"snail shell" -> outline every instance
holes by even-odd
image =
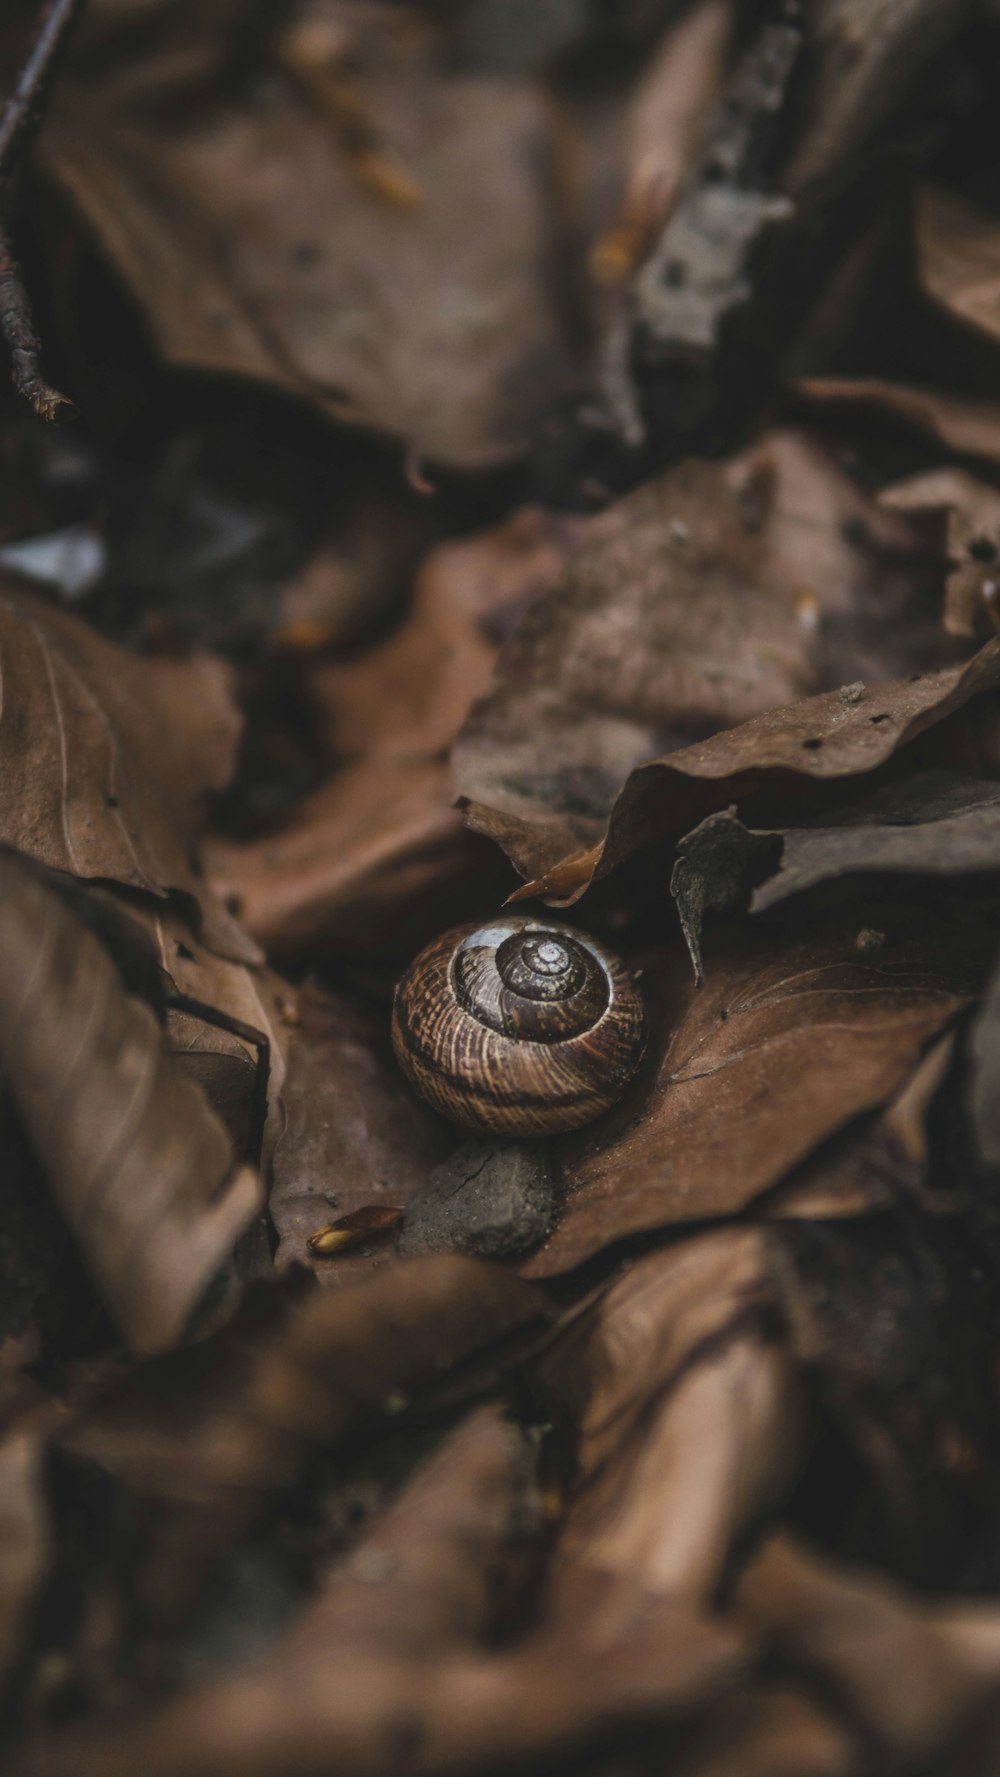
[[[646,1038],[642,999],[623,962],[599,941],[567,926],[511,915],[483,927],[465,926],[442,935],[419,954],[397,985],[393,1014],[393,1043],[400,1066],[428,1102],[440,1113],[466,1128],[508,1136],[545,1135],[577,1127],[599,1116],[614,1103],[640,1060]]]

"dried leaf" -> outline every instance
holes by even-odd
[[[501,887],[494,855],[470,842],[453,810],[444,755],[477,693],[485,688],[500,641],[528,605],[554,581],[580,533],[583,521],[527,507],[499,527],[470,540],[443,544],[428,556],[418,577],[411,615],[398,632],[359,661],[316,666],[309,679],[329,753],[341,768],[326,786],[292,810],[283,829],[251,843],[209,845],[207,856],[214,880],[273,954],[299,956],[383,948],[389,931],[400,955],[418,947],[448,922],[448,906],[465,918],[476,879],[481,879],[484,908]]]
[[[5,784],[0,840],[51,866],[87,878],[106,878],[160,897],[179,893],[200,914],[205,940],[214,949],[241,960],[258,960],[259,953],[192,872],[191,859],[210,793],[226,786],[234,767],[241,724],[229,696],[228,668],[207,657],[184,662],[136,657],[101,638],[80,620],[7,586],[0,593],[0,661],[4,677],[0,749]]]
[[[909,86],[939,57],[975,8],[975,0],[964,0],[943,10],[931,0],[889,0],[874,19],[867,0],[821,0],[811,21],[815,77],[808,103],[801,113],[800,135],[785,173],[785,185],[798,202],[829,190],[828,183],[854,164],[861,178],[867,165],[858,155],[871,133],[890,116]]]
[[[338,1569],[266,1665],[208,1685],[153,1714],[135,1718],[126,1731],[97,1727],[97,1738],[55,1740],[39,1751],[44,1762],[76,1756],[78,1769],[105,1768],[110,1772],[153,1759],[151,1769],[175,1770],[178,1756],[205,1772],[315,1769],[319,1750],[336,1742],[338,1762],[346,1769],[382,1769],[385,1760],[401,1755],[404,1722],[422,1714],[435,1664],[477,1645],[490,1618],[492,1572],[529,1465],[522,1436],[491,1407],[469,1419],[420,1470],[371,1535]],[[254,1702],[248,1715],[244,1688],[249,1680]],[[142,1749],[151,1733],[157,1748]]]
[[[590,523],[589,538],[556,589],[536,602],[502,652],[492,691],[474,710],[452,754],[456,785],[472,826],[499,840],[523,874],[536,877],[601,834],[623,779],[642,760],[776,709],[822,687],[940,664],[954,649],[922,614],[913,533],[863,497],[818,448],[797,434],[777,433],[726,466],[688,461],[639,490]]]
[[[892,784],[841,810],[835,823],[823,828],[799,828],[783,835],[780,869],[754,890],[750,910],[760,912],[820,883],[849,876],[877,873],[932,876],[973,874],[1000,870],[1000,785],[956,774],[927,772]]]
[[[927,771],[885,785],[832,811],[824,823],[780,830],[751,831],[730,810],[710,816],[680,842],[670,885],[698,980],[701,976],[701,923],[705,910],[762,912],[824,883],[882,875],[959,878],[1000,872],[1000,784],[958,773]]]
[[[572,1750],[588,1732],[602,1734],[626,1720],[683,1719],[716,1693],[746,1662],[735,1636],[652,1594],[578,1587],[574,1616],[547,1625],[509,1652],[488,1648],[494,1572],[527,1471],[525,1441],[490,1408],[468,1420],[417,1474],[374,1531],[333,1575],[320,1598],[268,1661],[191,1691],[118,1727],[101,1724],[38,1743],[19,1768],[18,1777],[101,1769],[102,1777],[122,1777],[139,1766],[151,1777],[167,1777],[182,1759],[209,1777],[267,1777],[277,1768],[295,1777],[325,1768],[332,1744],[341,1769],[391,1777],[404,1761],[424,1771],[467,1768],[483,1761],[514,1765],[541,1754]]]
[[[897,511],[947,513],[947,552],[950,568],[946,581],[945,626],[949,633],[973,638],[983,633],[995,609],[1000,583],[1000,491],[959,469],[941,469],[923,474],[881,490],[880,503]]]
[[[947,1590],[967,1562],[975,1562],[984,1527],[992,1517],[996,1486],[994,1381],[968,1359],[978,1344],[984,1309],[979,1282],[960,1255],[963,1239],[961,1191],[921,1192],[919,1174],[900,1153],[898,1120],[895,1154],[889,1153],[894,1204],[878,1218],[832,1222],[787,1220],[774,1227],[773,1261],[785,1304],[784,1318],[795,1352],[809,1368],[825,1407],[827,1429],[814,1456],[807,1517],[816,1535],[843,1556],[886,1564],[918,1586]],[[825,1488],[824,1473],[845,1461],[865,1480],[851,1490],[851,1505]],[[914,1082],[919,1098],[926,1089],[919,1079]],[[941,1097],[946,1110],[950,1087]]]
[[[1000,1638],[1000,1615],[995,1606],[964,1601],[929,1604],[904,1592],[877,1574],[837,1568],[787,1535],[773,1538],[749,1567],[736,1588],[736,1607],[794,1666],[834,1686],[855,1717],[886,1754],[901,1758],[925,1757],[996,1696]]]
[[[491,848],[479,845],[466,831],[452,806],[447,766],[440,760],[397,761],[372,758],[344,768],[293,810],[289,824],[273,834],[241,845],[217,840],[205,846],[205,865],[216,892],[235,907],[242,922],[275,960],[316,959],[323,956],[412,953],[451,921],[467,917],[477,895],[485,912],[510,884]]]
[[[915,219],[919,277],[928,296],[952,317],[995,341],[1000,340],[1000,316],[997,309],[1000,296],[1000,223],[941,186],[928,186],[919,191]]]
[[[768,1329],[774,1290],[767,1271],[766,1236],[757,1230],[728,1230],[698,1236],[640,1261],[602,1296],[584,1333],[571,1331],[566,1350],[550,1358],[549,1387],[572,1400],[592,1377],[592,1389],[580,1412],[579,1479],[557,1557],[622,1576],[678,1598],[709,1605],[744,1523],[778,1498],[790,1479],[797,1442],[797,1417],[789,1358]]]
[[[769,787],[789,797],[809,783],[814,808],[818,784],[873,772],[918,736],[1000,685],[1000,645],[991,641],[964,667],[911,676],[908,680],[867,687],[858,682],[829,693],[770,710],[743,725],[635,768],[612,807],[606,840],[566,858],[517,892],[516,900],[536,895],[569,902],[579,899],[593,880],[604,876],[637,850],[691,829],[698,819]]]
[[[263,966],[252,967],[206,950],[171,910],[145,906],[134,909],[151,934],[163,970],[178,993],[199,1004],[199,1010],[168,1015],[168,1032],[180,1071],[196,1081],[222,1115],[242,1151],[240,1130],[248,1134],[248,1120],[253,1115],[261,1058],[260,1045],[211,1023],[213,1012],[260,1034],[267,1046],[267,1121],[265,1125],[264,1158],[268,1159],[279,1128],[288,1038],[279,1013],[287,995],[286,983]]]
[[[128,1581],[143,1619],[160,1630],[184,1612],[277,1494],[291,1486],[314,1450],[363,1434],[402,1409],[411,1393],[469,1355],[546,1316],[543,1300],[516,1277],[470,1259],[443,1256],[406,1261],[342,1290],[272,1293],[247,1302],[241,1318],[204,1342],[133,1373],[66,1430],[59,1442],[66,1451],[102,1466],[133,1499],[141,1560],[131,1555]]]
[[[945,1077],[955,1046],[955,1033],[948,1033],[927,1051],[888,1108],[874,1119],[865,1117],[810,1157],[792,1176],[764,1199],[759,1210],[772,1220],[833,1220],[891,1209],[912,1196],[939,1212],[942,1200],[932,1199],[927,1187],[928,1158],[927,1121],[932,1102]]]
[[[20,1116],[99,1288],[135,1351],[157,1351],[178,1341],[203,1292],[261,1206],[261,1187],[252,1170],[235,1170],[234,1150],[224,1127],[195,1088],[179,1076],[161,1028],[149,1006],[125,994],[115,964],[64,902],[12,854],[0,854],[4,914],[0,926],[0,1051]]]
[[[591,251],[591,268],[600,279],[613,283],[632,273],[644,258],[673,208],[703,137],[710,111],[720,94],[734,26],[734,9],[729,0],[701,0],[685,15],[671,22],[644,68],[628,109],[625,190],[616,219]]]
[[[710,1713],[704,1727],[689,1740],[682,1759],[676,1766],[677,1777],[851,1777],[864,1769],[865,1754],[855,1735],[836,1717],[833,1710],[791,1688],[757,1686],[720,1701]]]
[[[995,965],[985,990],[982,1006],[977,1015],[971,1034],[969,1053],[968,1103],[979,1153],[990,1167],[1000,1168],[1000,1097],[996,1088],[1000,1075],[1000,972]]]
[[[338,758],[439,758],[452,743],[475,698],[487,689],[498,647],[538,597],[549,590],[586,532],[586,520],[525,506],[499,526],[470,539],[441,544],[427,556],[417,576],[409,618],[390,639],[358,661],[318,668],[311,679],[314,691],[327,714],[326,730],[331,753]]]
[[[163,357],[175,364],[255,379],[309,400],[326,413],[403,438],[413,456],[467,469],[496,466],[523,451],[533,419],[567,386],[571,355],[546,265],[556,222],[545,191],[551,134],[542,97],[524,83],[447,76],[389,8],[330,7],[318,21],[318,74],[334,76],[346,64],[359,107],[368,110],[380,149],[362,159],[344,152],[338,100],[332,113],[287,69],[273,68],[267,105],[214,93],[182,118],[163,123],[149,102],[134,104],[134,68],[118,93],[113,78],[65,91],[43,139],[44,163],[95,233],[142,307]],[[410,206],[386,200],[388,179],[403,175],[423,201]]]
[[[0,1445],[0,1673],[6,1677],[19,1652],[28,1627],[28,1616],[52,1559],[50,1526],[43,1485],[43,1445],[37,1429],[28,1426],[9,1432]]]
[[[864,412],[874,412],[923,433],[954,452],[1000,463],[1000,402],[938,388],[912,386],[873,377],[799,377],[794,384],[796,392],[811,405],[823,408],[858,408]]]
[[[739,821],[734,808],[710,815],[679,842],[670,880],[670,890],[693,965],[696,984],[700,985],[703,979],[701,940],[704,917],[707,911],[723,913],[746,910],[752,888],[779,868],[783,843],[778,834],[752,832]]]
[[[405,495],[402,490],[367,489],[362,481],[361,491],[353,490],[346,516],[336,512],[325,536],[303,566],[279,588],[267,639],[269,648],[286,655],[311,654],[324,648],[348,646],[393,615],[398,589],[407,580],[420,553],[433,535],[434,519],[416,493]]]
[[[643,1230],[738,1213],[854,1118],[890,1099],[912,1069],[926,1043],[952,1021],[980,985],[985,936],[961,921],[909,930],[896,912],[882,947],[871,953],[859,945],[857,924],[785,939],[732,933],[715,947],[700,991],[683,982],[677,964],[642,981],[653,1024],[647,1075],[609,1118],[561,1145],[568,1196],[563,1217],[543,1247],[523,1266],[527,1275],[544,1276],[571,1268],[607,1244]]]
[[[379,1201],[404,1205],[454,1144],[453,1134],[409,1092],[392,1058],[387,1017],[380,1008],[373,1011],[343,996],[326,995],[307,987],[299,995],[301,1025],[293,1031],[289,1047],[289,1071],[283,1094],[283,1122],[274,1157],[270,1213],[280,1240],[276,1261],[281,1269],[295,1261],[313,1264],[307,1241],[334,1208],[345,1216]],[[316,1269],[321,1282],[340,1282],[343,1273],[326,1259]],[[356,1256],[348,1264],[352,1272],[363,1262]]]

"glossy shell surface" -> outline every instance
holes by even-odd
[[[393,1044],[401,1067],[432,1107],[463,1128],[513,1137],[553,1134],[580,1126],[602,1114],[616,1101],[641,1058],[646,1033],[642,999],[623,962],[601,942],[574,928],[545,920],[501,916],[486,926],[457,928],[432,942],[413,962],[397,986],[393,1014]]]

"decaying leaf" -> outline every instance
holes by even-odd
[[[43,1446],[37,1428],[29,1426],[8,1432],[0,1444],[0,1672],[5,1679],[18,1654],[29,1623],[29,1615],[52,1560],[51,1528],[43,1492]]]
[[[205,863],[214,887],[236,909],[239,919],[275,960],[385,953],[387,933],[398,955],[412,953],[443,927],[466,915],[472,896],[487,910],[509,889],[510,878],[492,848],[483,846],[467,833],[451,802],[447,765],[441,760],[396,761],[373,758],[347,766],[293,809],[289,823],[266,837],[240,844],[218,840],[205,844]]]
[[[415,458],[471,469],[500,463],[523,451],[533,418],[567,386],[572,357],[546,267],[556,221],[545,187],[551,137],[542,97],[525,83],[448,75],[410,22],[389,6],[319,8],[310,58],[320,82],[340,79],[339,97],[323,102],[302,84],[303,58],[271,68],[266,104],[236,94],[166,121],[155,116],[148,92],[136,106],[134,66],[118,91],[113,77],[75,84],[44,137],[45,166],[78,208],[142,306],[161,352],[171,363],[256,379],[313,402],[326,412],[403,438]],[[385,175],[376,189],[344,146],[341,126],[346,86],[355,117],[369,113],[380,146],[363,164]],[[420,202],[394,202],[404,183]]]
[[[469,842],[453,809],[444,757],[474,699],[486,687],[499,644],[533,600],[553,583],[580,535],[584,521],[527,507],[501,526],[470,540],[442,545],[430,554],[418,576],[409,621],[359,662],[318,664],[309,675],[325,746],[337,772],[325,788],[295,807],[282,828],[254,842],[209,845],[206,859],[220,889],[236,901],[248,926],[274,954],[299,955],[318,948],[330,952],[375,947],[390,924],[403,950],[417,947],[447,922],[451,904],[460,918],[477,874],[486,897],[499,882],[492,853]],[[420,901],[435,908],[422,927],[411,922]]]
[[[416,580],[408,619],[391,638],[360,661],[318,667],[311,682],[323,710],[329,749],[334,758],[440,758],[450,747],[476,697],[486,691],[498,648],[534,603],[556,583],[567,562],[588,532],[587,520],[534,507],[525,507],[499,526],[470,539],[441,544],[427,556]]]
[[[808,109],[801,117],[800,134],[784,176],[786,187],[799,201],[813,189],[821,191],[846,168],[858,167],[861,146],[931,59],[945,50],[948,40],[974,9],[974,0],[963,0],[945,13],[930,0],[886,0],[874,18],[866,0],[822,0],[811,21],[815,80]]]
[[[0,854],[4,904],[0,924],[0,1053],[20,1117],[99,1288],[134,1350],[150,1352],[176,1343],[200,1297],[262,1205],[261,1184],[250,1168],[238,1168],[231,1139],[205,1099],[176,1069],[162,1028],[148,1005],[126,994],[114,962],[61,899],[11,853]]]
[[[877,950],[859,943],[859,922],[780,939],[739,935],[714,947],[701,989],[684,982],[676,958],[661,972],[644,971],[643,989],[654,1026],[646,1072],[614,1113],[579,1136],[566,1138],[561,1151],[568,1196],[562,1218],[542,1248],[523,1267],[528,1275],[543,1276],[571,1268],[608,1243],[644,1230],[738,1213],[854,1118],[891,1098],[929,1041],[950,1023],[978,990],[989,951],[986,935],[960,922],[916,929],[896,912]]]
[[[970,1044],[969,1103],[978,1147],[983,1159],[993,1168],[1000,1167],[1000,1098],[997,1091],[997,1083],[1000,1076],[1000,976],[995,966],[985,990],[983,1003],[973,1027]]]
[[[630,101],[627,129],[625,192],[613,222],[593,248],[590,262],[595,276],[612,284],[634,272],[649,251],[678,198],[705,131],[708,116],[719,97],[735,23],[735,9],[729,0],[700,0],[687,14],[669,24]]]
[[[689,1741],[683,1761],[677,1765],[679,1777],[804,1777],[851,1777],[864,1768],[865,1752],[851,1726],[839,1719],[833,1708],[788,1686],[759,1685],[717,1703],[700,1732]]]
[[[287,985],[265,967],[245,964],[206,949],[171,909],[143,904],[134,910],[150,933],[161,968],[177,994],[185,997],[187,1010],[168,1010],[168,1033],[180,1070],[197,1083],[220,1112],[242,1153],[247,1150],[264,1068],[266,1072],[266,1097],[263,1151],[266,1163],[279,1133],[288,1036],[281,1014],[287,999]]]
[[[767,1272],[766,1236],[758,1230],[729,1229],[696,1237],[638,1262],[602,1296],[584,1328],[571,1329],[566,1349],[550,1358],[548,1386],[575,1404],[588,1379],[593,1386],[580,1411],[579,1478],[560,1545],[560,1559],[614,1573],[679,1599],[710,1603],[734,1544],[746,1522],[778,1496],[793,1472],[798,1431],[792,1373],[785,1350],[773,1336],[773,1286]]]
[[[131,1564],[128,1583],[134,1606],[152,1627],[177,1621],[276,1497],[293,1483],[312,1454],[349,1436],[362,1437],[404,1407],[412,1393],[464,1359],[547,1315],[542,1298],[516,1277],[469,1259],[446,1256],[407,1261],[341,1290],[269,1293],[212,1338],[134,1373],[67,1429],[60,1443],[69,1453],[100,1465],[135,1503],[143,1558]]]
[[[501,654],[493,689],[473,712],[452,754],[456,786],[473,827],[499,840],[523,874],[538,878],[568,852],[590,843],[602,832],[621,784],[639,761],[783,708],[824,687],[940,664],[953,650],[924,610],[913,533],[866,500],[816,446],[797,434],[778,433],[727,465],[687,462],[618,503],[590,524],[588,539],[557,588],[534,604]]]
[[[3,688],[0,746],[5,794],[0,822],[0,839],[41,862],[86,878],[109,879],[158,897],[179,894],[200,917],[206,942],[224,955],[255,961],[260,955],[193,872],[192,857],[210,792],[223,789],[233,771],[240,728],[223,663],[207,658],[183,662],[129,656],[78,619],[28,596],[7,582],[0,594],[0,666]]]
[[[0,766],[0,1745],[16,1777],[816,1777],[982,1777],[1000,1764],[1000,957],[1000,399],[1000,252],[991,76],[1000,52],[997,0],[285,0],[11,0],[0,16],[0,344],[21,395],[58,374],[83,416],[63,433],[0,399]],[[466,1137],[413,1096],[389,1048],[392,982],[426,940],[525,897],[571,904],[588,893],[584,920],[632,969],[647,1012],[647,1046],[610,1110],[550,1142]],[[480,1097],[506,1101],[504,1043],[524,1027],[507,995],[562,986],[503,953],[498,1035]]]
[[[751,1564],[737,1589],[736,1606],[794,1666],[823,1678],[832,1685],[886,1756],[926,1755],[995,1700],[1000,1641],[1000,1621],[995,1606],[953,1602],[930,1604],[905,1594],[875,1574],[839,1570],[786,1535],[772,1539]]]
[[[927,435],[937,443],[958,454],[981,458],[992,463],[1000,461],[1000,403],[985,397],[957,393],[952,390],[899,383],[875,377],[827,377],[813,376],[796,379],[795,390],[808,404],[821,408],[868,410]]]
[[[295,1261],[313,1263],[307,1241],[321,1225],[375,1204],[404,1205],[452,1146],[452,1134],[410,1093],[391,1056],[388,1022],[381,1011],[368,1011],[347,998],[304,988],[297,997],[301,1022],[291,1034],[288,1077],[283,1096],[283,1122],[274,1157],[270,1212],[280,1240],[276,1260],[281,1269]],[[316,1270],[322,1283],[340,1282],[340,1267],[326,1259]],[[355,1256],[349,1265],[352,1272],[361,1261]],[[386,1256],[378,1251],[372,1256],[377,1263]]]
[[[679,843],[670,887],[699,981],[701,977],[701,923],[705,910],[762,912],[824,883],[887,875],[958,878],[1000,874],[1000,785],[990,780],[941,771],[917,773],[885,785],[832,811],[825,821],[784,830],[750,831],[731,809],[709,817]]]
[[[875,1117],[863,1116],[839,1137],[827,1143],[761,1201],[759,1212],[771,1219],[829,1221],[897,1208],[913,1198],[939,1212],[944,1207],[940,1198],[933,1199],[928,1188],[929,1159],[927,1125],[933,1101],[944,1080],[955,1050],[955,1032],[949,1032],[928,1049],[887,1109]]]
[[[781,839],[777,834],[752,832],[741,823],[734,808],[710,815],[679,842],[670,879],[670,892],[674,901],[698,986],[703,979],[702,928],[705,912],[727,913],[746,909],[753,886],[774,871],[781,857]]]
[[[733,803],[773,789],[785,800],[809,787],[813,808],[818,786],[872,773],[924,732],[1000,686],[1000,647],[991,641],[965,666],[911,676],[908,680],[872,685],[855,682],[832,692],[769,710],[758,718],[634,769],[612,807],[605,841],[563,859],[517,893],[518,899],[536,895],[568,902],[576,901],[595,878],[600,878],[638,850],[687,831],[706,816]]]
[[[996,341],[1000,339],[1000,317],[997,304],[1000,297],[1000,224],[986,213],[977,210],[943,187],[925,187],[919,194],[916,217],[916,235],[919,273],[927,294],[951,316]]]
[[[895,510],[947,514],[947,552],[950,568],[946,582],[945,625],[950,633],[972,638],[982,634],[987,622],[992,621],[1000,586],[997,565],[1000,560],[1000,491],[963,471],[946,469],[927,472],[881,490],[880,503]]]
[[[395,596],[433,533],[434,517],[412,492],[407,499],[395,488],[391,498],[380,489],[350,499],[347,519],[336,513],[327,532],[306,562],[280,588],[268,635],[268,647],[283,655],[309,655],[328,647],[349,645],[381,623],[391,613]]]
[[[153,1777],[175,1769],[180,1750],[210,1777],[269,1777],[277,1761],[293,1777],[324,1767],[333,1743],[343,1769],[391,1777],[403,1759],[418,1770],[461,1768],[488,1751],[493,1762],[521,1763],[535,1755],[571,1751],[588,1731],[602,1736],[623,1722],[684,1721],[742,1669],[746,1661],[736,1636],[652,1593],[578,1592],[574,1613],[554,1620],[511,1651],[488,1649],[496,1571],[530,1467],[525,1441],[494,1409],[474,1414],[422,1469],[354,1553],[334,1570],[317,1600],[269,1659],[133,1718],[124,1734],[101,1725],[38,1743],[23,1762],[19,1777],[99,1768],[114,1777],[140,1764]]]

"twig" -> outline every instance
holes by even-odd
[[[13,384],[18,394],[27,400],[40,418],[49,422],[60,416],[67,417],[75,410],[71,400],[46,382],[41,370],[41,346],[33,325],[29,301],[18,263],[13,253],[4,228],[0,222],[0,330],[11,354]]]
[[[38,121],[40,103],[46,85],[69,30],[83,6],[85,0],[48,0],[42,11],[33,44],[11,96],[0,115],[0,182],[9,180],[17,157]]]
[[[50,421],[75,411],[72,402],[46,382],[41,370],[41,351],[20,266],[7,233],[6,218],[14,172],[41,114],[41,103],[48,80],[71,27],[86,0],[48,0],[42,11],[32,46],[9,100],[0,114],[0,330],[11,354],[14,387],[42,419]]]

